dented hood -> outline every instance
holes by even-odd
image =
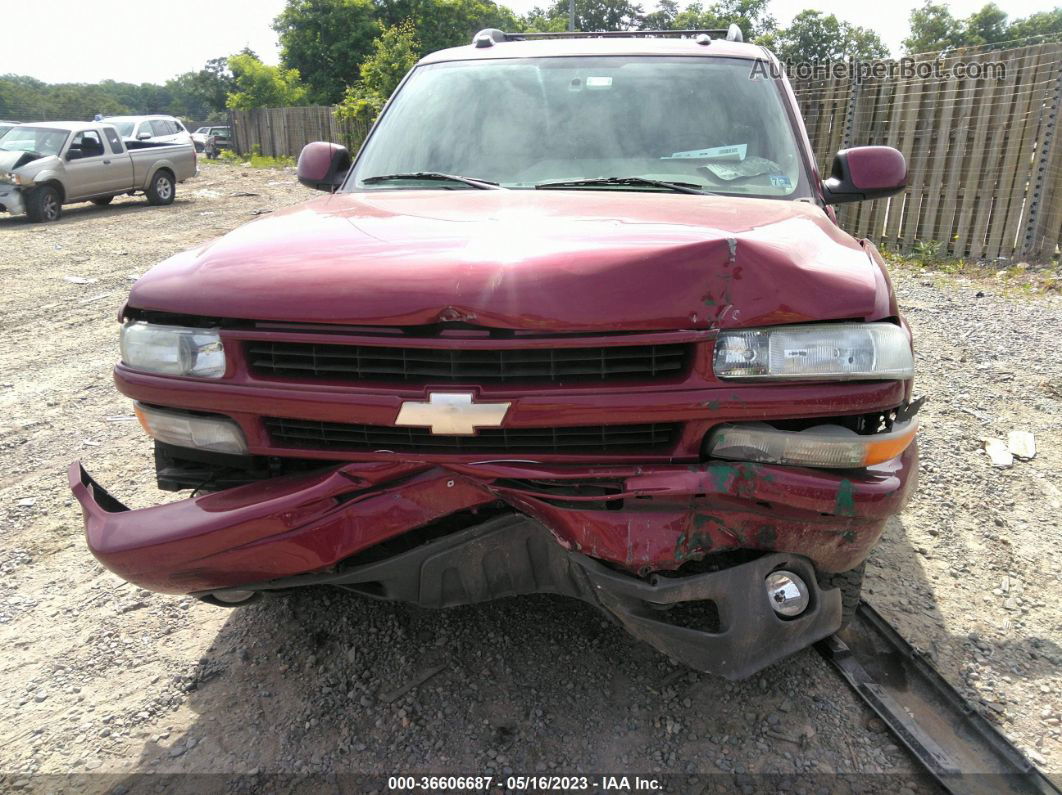
[[[493,327],[550,331],[660,330],[742,326],[835,319],[878,319],[890,315],[889,291],[883,275],[861,246],[831,223],[820,208],[801,202],[638,192],[454,190],[374,192],[328,196],[263,217],[197,249],[182,253],[154,268],[134,285],[130,307],[193,315],[254,320],[399,326],[458,320]]]
[[[0,173],[12,171],[30,162],[41,159],[43,156],[33,153],[18,151],[11,151],[0,149]]]

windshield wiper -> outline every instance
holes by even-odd
[[[535,189],[547,189],[577,187],[608,186],[634,186],[639,185],[663,188],[675,192],[688,194],[713,195],[709,192],[701,189],[693,183],[657,180],[634,176],[627,177],[612,177],[540,183],[535,185]]]
[[[360,181],[364,184],[370,184],[396,180],[410,180],[414,179],[444,181],[460,183],[479,189],[506,190],[497,183],[479,179],[436,172],[412,172],[408,173],[400,173],[368,177]]]

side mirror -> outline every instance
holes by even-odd
[[[67,151],[65,158],[68,161],[79,159],[83,157],[83,152],[79,149],[73,149],[73,148]]]
[[[297,178],[300,183],[314,189],[333,192],[341,185],[352,164],[351,156],[346,148],[337,144],[317,141],[307,144],[301,151],[297,165]]]
[[[862,146],[839,151],[835,157],[829,178],[823,181],[824,198],[827,204],[836,204],[874,199],[890,196],[903,190],[907,183],[907,166],[903,154],[894,148],[885,146]]]
[[[142,141],[145,140],[149,140],[152,136],[152,134],[148,132],[142,132],[137,135],[137,139]]]

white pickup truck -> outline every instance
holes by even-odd
[[[197,170],[195,149],[191,144],[166,144],[134,141],[124,142],[113,125],[95,122],[50,122],[18,125],[0,136],[0,210],[13,214],[24,213],[33,221],[53,221],[59,218],[64,204],[86,201],[101,205],[107,204],[117,195],[143,192],[151,205],[166,205],[173,202],[177,183],[195,175]]]

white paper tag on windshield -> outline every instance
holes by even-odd
[[[598,76],[591,76],[586,78],[586,84],[587,88],[607,88],[612,86],[612,77]]]
[[[704,159],[718,161],[742,161],[746,158],[747,144],[734,145],[678,152],[660,159]]]

